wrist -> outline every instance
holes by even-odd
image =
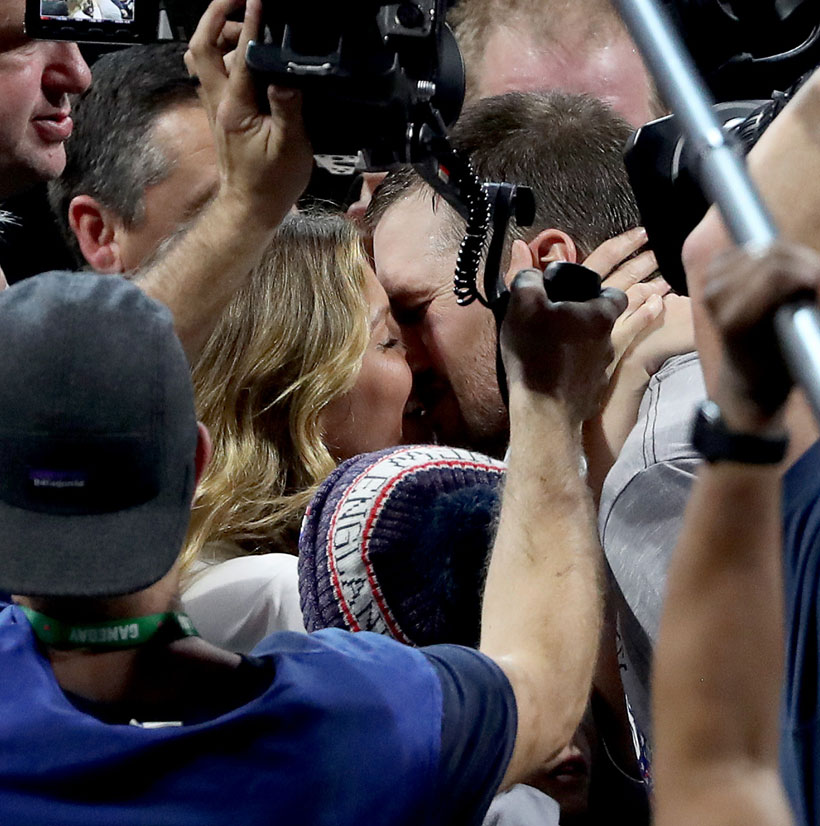
[[[292,205],[278,208],[273,197],[269,193],[263,201],[242,190],[222,183],[210,207],[218,214],[220,222],[225,222],[231,229],[235,229],[246,236],[250,234],[260,236],[272,234],[278,227]]]
[[[541,446],[549,443],[551,451],[559,449],[558,445],[566,445],[566,454],[580,455],[582,448],[582,421],[572,415],[564,401],[558,398],[530,390],[522,386],[514,386],[510,388],[509,407],[510,429],[510,448],[513,452],[518,444],[524,445],[527,451],[532,451],[534,444]]]
[[[693,422],[692,445],[708,463],[727,462],[751,465],[776,465],[782,462],[788,447],[788,436],[782,428],[773,428],[768,423],[764,430],[735,410],[732,420],[728,420],[720,406],[713,400],[707,398],[700,406]]]
[[[783,410],[779,410],[774,413],[762,410],[756,403],[749,398],[720,387],[712,396],[713,400],[719,407],[723,421],[728,429],[734,432],[743,433],[765,437],[775,437],[784,435],[785,431]]]
[[[580,428],[582,422],[572,415],[570,410],[564,400],[559,397],[531,389],[521,382],[512,382],[509,388],[509,405],[511,428],[515,426],[516,421],[534,417],[539,417],[551,421],[551,423],[569,431]]]
[[[610,384],[611,389],[610,396],[618,392],[624,392],[633,395],[642,396],[646,389],[653,373],[649,371],[643,361],[639,359],[628,358],[623,360],[613,375]]]

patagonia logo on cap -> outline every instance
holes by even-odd
[[[29,471],[29,480],[34,489],[70,490],[85,489],[88,483],[88,475],[85,471],[65,470],[33,469]]]

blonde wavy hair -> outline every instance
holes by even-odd
[[[327,404],[353,388],[369,339],[368,306],[365,296],[366,258],[358,236],[344,219],[330,215],[303,214],[286,217],[258,268],[230,303],[192,372],[198,415],[212,433],[214,456],[197,490],[187,541],[182,557],[183,571],[213,542],[235,542],[247,554],[281,551],[295,554],[300,520],[316,486],[336,465],[323,439],[320,417]]]

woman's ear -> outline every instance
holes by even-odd
[[[574,241],[566,232],[553,228],[548,228],[539,233],[529,244],[533,259],[539,269],[544,270],[551,262],[560,261],[572,263],[578,263],[578,253]]]

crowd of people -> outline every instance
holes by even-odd
[[[510,226],[502,265],[510,300],[501,327],[486,306],[457,303],[452,279],[466,222],[412,168],[363,177],[361,198],[348,209],[304,205],[313,160],[297,90],[269,85],[263,104],[242,54],[261,29],[261,0],[246,0],[243,23],[235,22],[236,0],[211,0],[190,42],[133,46],[103,55],[89,69],[74,43],[29,40],[24,33],[24,0],[0,4],[0,201],[47,180],[51,207],[77,260],[77,271],[37,274],[0,292],[0,822],[49,825],[306,824],[485,824],[492,826],[739,824],[815,826],[820,820],[820,482],[817,426],[801,390],[794,389],[774,332],[774,314],[787,301],[818,301],[820,246],[820,72],[813,74],[752,148],[748,166],[783,236],[766,250],[734,250],[718,211],[709,210],[682,252],[690,298],[675,293],[659,271],[624,164],[623,150],[634,129],[666,110],[610,0],[460,0],[451,17],[467,69],[467,106],[449,135],[481,179],[530,187],[537,205],[531,226]],[[543,273],[554,262],[581,264],[601,278],[601,294],[586,301],[549,301]]]

